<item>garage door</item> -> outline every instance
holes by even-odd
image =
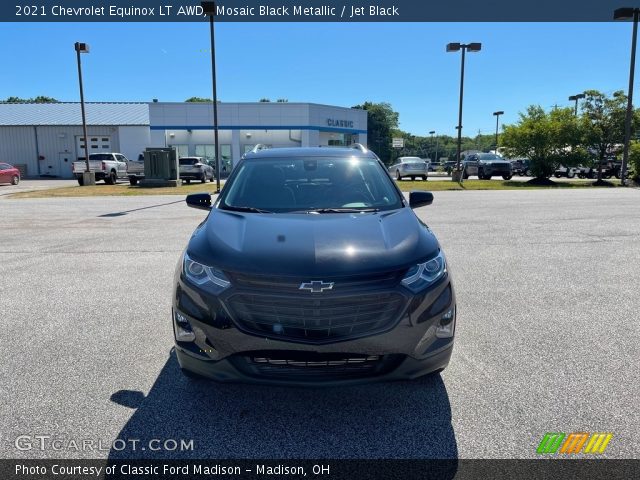
[[[110,136],[89,136],[89,154],[94,153],[107,153],[112,151],[111,148]],[[77,160],[85,160],[85,144],[83,136],[76,136],[76,144]]]

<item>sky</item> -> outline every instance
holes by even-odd
[[[415,135],[426,135],[430,131],[455,136],[457,122],[460,73],[460,53],[445,53],[448,42],[482,42],[482,52],[466,54],[463,134],[469,136],[496,132],[493,111],[502,110],[501,124],[516,122],[520,113],[533,103],[545,107],[573,105],[567,97],[591,88],[607,93],[628,88],[631,23],[625,22],[591,23],[216,23],[218,98],[223,101],[238,102],[285,98],[292,102],[311,102],[349,107],[368,101],[390,103],[399,114],[400,128]],[[0,100],[9,96],[30,97],[45,95],[64,101],[79,101],[74,41],[88,42],[91,52],[82,56],[85,101],[182,101],[191,96],[211,97],[210,41],[208,23],[197,23],[66,23],[0,24],[0,43],[3,47],[0,75]]]

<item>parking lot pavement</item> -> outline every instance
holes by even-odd
[[[532,457],[545,432],[613,432],[605,457],[639,458],[640,304],[637,287],[640,283],[640,190],[625,189],[565,191],[479,191],[435,193],[435,203],[416,212],[432,227],[445,249],[457,290],[459,312],[456,344],[451,365],[442,375],[416,381],[325,389],[274,388],[189,381],[180,375],[171,348],[170,302],[173,270],[188,237],[206,213],[186,207],[176,196],[0,200],[4,225],[0,230],[0,350],[4,353],[0,376],[0,458],[150,457],[255,458]],[[49,435],[63,441],[64,449],[15,449],[15,439],[21,435]],[[192,451],[149,451],[148,439],[194,440]],[[102,450],[69,449],[69,440],[102,441]],[[116,438],[129,443],[123,451],[111,446]]]
[[[22,179],[18,185],[0,184],[0,196],[7,195],[14,193],[47,189],[61,187],[67,187],[77,185],[77,180],[61,179],[47,179],[43,178],[41,179]]]

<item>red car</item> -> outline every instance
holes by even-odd
[[[9,164],[5,163],[0,163],[0,184],[5,183],[10,183],[13,185],[17,185],[20,180],[20,173],[18,169]]]

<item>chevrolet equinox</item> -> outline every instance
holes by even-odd
[[[214,203],[209,193],[187,195],[187,205],[209,211],[207,217],[195,230],[176,268],[172,315],[177,358],[184,375],[219,380],[297,385],[350,383],[392,379],[411,379],[446,368],[452,352],[456,319],[455,296],[445,256],[433,232],[411,210],[432,203],[433,197],[430,192],[413,191],[407,201],[377,156],[357,143],[351,148],[255,148],[240,160]]]

